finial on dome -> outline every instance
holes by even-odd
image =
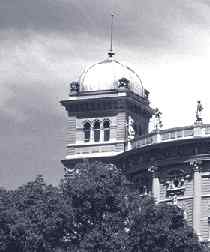
[[[113,40],[112,42],[113,38],[113,23],[114,15],[112,12],[111,17],[111,27],[110,42],[110,49],[108,53],[108,55],[111,59],[115,54],[113,51],[113,47],[112,49],[113,45]]]

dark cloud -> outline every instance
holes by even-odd
[[[93,37],[99,37],[106,40],[109,35],[110,13],[116,12],[115,27],[115,39],[118,40],[124,39],[120,43],[128,43],[129,41],[136,45],[140,44],[145,47],[154,46],[160,39],[164,46],[175,41],[175,34],[181,36],[182,32],[181,26],[189,23],[197,25],[206,25],[210,18],[203,15],[203,9],[209,10],[209,7],[205,1],[185,1],[177,0],[173,1],[163,0],[158,1],[154,0],[143,1],[134,0],[130,1],[112,0],[105,1],[89,0],[35,0],[22,0],[16,1],[12,0],[2,1],[0,7],[0,26],[2,30],[10,30],[15,34],[22,31],[26,36],[32,32],[48,34],[49,33],[60,34],[60,36],[70,36],[73,41],[78,34],[83,34],[87,33]]]
[[[8,101],[6,105],[9,110],[15,110],[16,112],[12,116],[6,111],[1,111],[1,125],[0,136],[1,140],[0,149],[0,161],[1,159],[0,180],[1,186],[13,188],[34,178],[38,174],[43,174],[49,183],[58,184],[60,179],[63,177],[63,168],[60,161],[64,156],[65,123],[65,115],[61,107],[56,99],[54,106],[50,104],[48,98],[46,101],[46,95],[42,94],[41,89],[38,93],[36,88],[21,88],[21,93],[18,88],[14,87],[14,91],[17,95],[10,99]],[[18,121],[16,117],[21,117]]]
[[[91,20],[89,13],[92,11],[85,2],[76,1],[40,0],[32,1],[34,0],[23,0],[17,1],[9,0],[7,1],[1,2],[0,17],[0,21],[2,29],[25,30],[46,31],[61,32],[68,31],[79,32],[89,25],[88,19]]]
[[[185,53],[188,48],[194,49],[194,39],[198,37],[196,31],[204,31],[202,35],[208,33],[210,22],[210,8],[209,1],[177,0],[170,1],[166,0],[149,0],[145,1],[133,0],[129,1],[115,0],[100,1],[96,0],[3,0],[0,4],[0,39],[1,43],[0,56],[0,123],[0,135],[1,139],[0,150],[1,167],[0,172],[0,185],[8,187],[15,187],[33,178],[36,174],[41,173],[45,175],[49,182],[57,183],[64,173],[59,161],[64,155],[64,148],[67,121],[65,113],[58,103],[60,99],[68,95],[68,83],[77,78],[84,67],[103,59],[106,51],[109,46],[110,18],[110,13],[114,12],[116,16],[114,23],[114,46],[119,55],[121,53],[129,59],[132,58],[136,64],[141,63],[144,56],[150,54],[151,67],[147,72],[147,80],[150,81],[150,70],[156,71],[157,76],[159,70],[154,63],[157,58],[170,52],[175,54],[181,47],[181,53]],[[163,80],[159,77],[160,82],[156,86],[157,92]],[[170,77],[164,79],[167,83],[171,82]]]

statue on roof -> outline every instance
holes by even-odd
[[[202,119],[203,119],[202,115],[203,107],[200,100],[197,101],[196,117],[196,123],[202,123]]]
[[[161,118],[162,112],[159,112],[161,111],[157,108],[156,107],[153,111],[155,122],[155,130],[158,130],[163,127],[163,124]]]

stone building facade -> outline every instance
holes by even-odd
[[[62,161],[67,170],[85,158],[103,160],[117,164],[131,179],[136,180],[143,194],[152,193],[157,202],[168,202],[179,206],[184,209],[187,221],[192,225],[202,241],[210,241],[210,125],[202,124],[202,118],[197,115],[195,124],[187,127],[178,127],[160,131],[159,125],[160,121],[159,115],[156,113],[157,124],[155,129],[149,133],[148,128],[149,122],[154,113],[149,103],[149,92],[143,88],[141,80],[137,74],[130,68],[114,59],[112,54],[107,59],[92,66],[82,73],[79,80],[70,84],[70,93],[68,98],[61,101],[67,112],[68,116],[67,155]]]

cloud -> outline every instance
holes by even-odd
[[[208,70],[210,59],[210,37],[209,33],[210,17],[210,5],[208,1],[176,0],[172,1],[164,0],[131,1],[113,0],[102,1],[92,0],[22,0],[16,1],[9,0],[0,2],[0,39],[1,43],[0,54],[0,135],[2,140],[0,147],[0,157],[2,164],[0,171],[0,184],[9,187],[14,187],[30,179],[40,172],[47,176],[49,182],[57,183],[64,171],[59,161],[64,155],[65,124],[66,120],[65,113],[57,101],[68,96],[68,83],[78,78],[84,68],[96,62],[104,59],[109,46],[110,20],[110,13],[114,12],[116,16],[114,22],[114,48],[120,61],[127,60],[126,64],[133,66],[142,78],[145,87],[151,91],[152,105],[160,107],[164,114],[165,126],[173,126],[193,123],[194,109],[193,105],[198,98],[204,101],[205,110],[207,116],[210,106],[208,99],[208,85],[210,81]]]
[[[86,33],[93,37],[99,37],[105,40],[109,37],[110,12],[116,13],[115,24],[115,39],[124,44],[140,44],[145,47],[154,47],[158,41],[162,41],[164,47],[169,43],[176,42],[176,38],[179,33],[182,34],[184,26],[188,24],[193,25],[208,26],[209,22],[209,6],[207,1],[195,1],[189,0],[183,1],[177,0],[173,1],[163,0],[150,0],[142,2],[135,0],[130,1],[112,0],[103,1],[75,0],[39,0],[35,1],[31,0],[22,0],[18,1],[8,0],[1,3],[0,14],[0,26],[1,30],[11,30],[12,34],[23,32],[26,36],[32,33],[46,34],[53,33],[59,34],[59,36],[71,36],[73,40],[77,35]],[[157,46],[161,46],[160,42]]]
[[[32,179],[38,174],[43,174],[49,183],[59,184],[59,179],[63,177],[63,168],[60,161],[64,156],[65,128],[67,119],[63,110],[56,99],[54,102],[56,104],[53,106],[45,92],[39,91],[35,88],[25,86],[20,89],[16,87],[12,88],[16,94],[12,98],[8,100],[4,110],[0,114],[1,123],[0,128],[0,139],[1,137],[0,152],[1,165],[0,174],[0,185],[9,188],[13,188]]]

